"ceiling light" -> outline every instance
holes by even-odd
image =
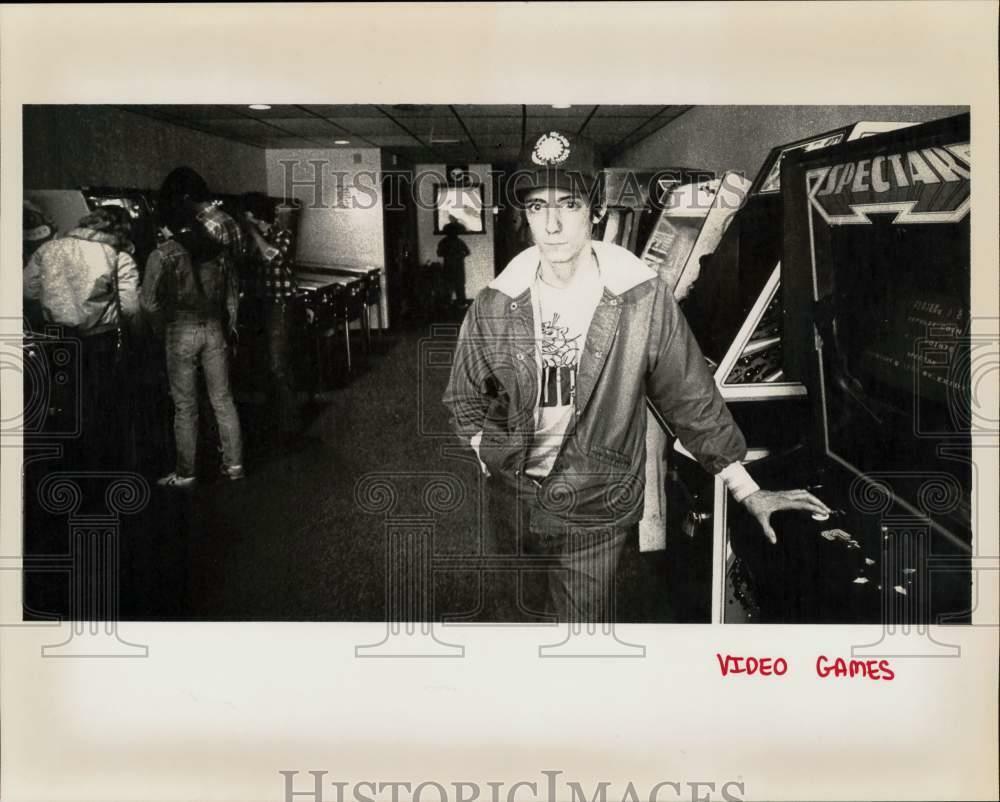
[[[561,110],[573,108],[570,104],[553,104],[552,107],[554,109]]]
[[[350,140],[344,139],[336,139],[335,141],[334,139],[334,144],[339,145],[345,145],[350,144]]]
[[[263,104],[257,103],[259,104],[250,104],[249,108],[256,111],[261,111],[270,110],[271,106],[267,104]]]

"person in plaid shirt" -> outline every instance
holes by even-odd
[[[238,272],[238,266],[246,254],[246,243],[241,228],[231,216],[209,201],[202,201],[198,206],[197,220],[202,224],[209,235],[223,246],[225,257],[230,260],[229,268],[234,275]]]
[[[299,429],[299,415],[291,383],[290,360],[291,305],[296,289],[292,232],[277,219],[275,201],[261,193],[248,193],[242,197],[242,209],[246,221],[249,241],[248,248],[252,279],[262,310],[269,355],[269,368],[277,409],[277,418],[281,434],[287,437],[294,436]]]

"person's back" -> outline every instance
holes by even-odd
[[[35,251],[24,270],[24,297],[38,303],[46,321],[72,329],[85,336],[115,329],[124,322],[121,317],[131,318],[138,309],[138,272],[121,233],[110,229],[117,223],[113,214],[100,210],[82,219],[80,225],[60,238],[48,241]]]
[[[198,432],[197,369],[201,367],[219,431],[223,454],[222,472],[227,478],[238,479],[243,477],[241,428],[229,381],[228,347],[225,330],[235,330],[237,297],[235,275],[226,253],[233,243],[211,229],[200,214],[199,205],[186,196],[172,202],[168,196],[161,207],[171,237],[154,251],[148,259],[142,290],[142,304],[148,312],[160,315],[165,324],[167,373],[175,409],[174,428],[177,456],[175,471],[161,478],[158,483],[170,487],[188,487],[195,482]]]
[[[127,214],[119,207],[102,207],[88,214],[64,237],[46,242],[33,253],[23,272],[23,293],[29,318],[37,316],[42,323],[63,326],[65,336],[78,338],[81,384],[78,398],[82,435],[66,456],[80,468],[91,468],[117,462],[122,457],[123,431],[127,424],[127,400],[134,378],[129,369],[127,357],[130,349],[125,335],[138,310],[138,270],[130,252]]]
[[[148,311],[161,312],[167,322],[183,319],[222,321],[225,314],[230,279],[226,263],[221,257],[222,247],[205,232],[194,229],[184,229],[162,244],[154,251],[147,263],[147,274],[143,289],[143,302]]]
[[[456,303],[463,308],[466,303],[464,262],[466,257],[470,255],[469,247],[458,235],[451,223],[445,229],[445,236],[439,243],[437,249],[437,255],[443,259],[444,277],[449,287],[449,297],[453,292]]]
[[[456,267],[460,268],[463,266],[465,257],[469,255],[469,251],[468,247],[463,240],[454,233],[450,233],[443,238],[439,243],[437,250],[437,255],[443,258],[445,268],[452,268]]]

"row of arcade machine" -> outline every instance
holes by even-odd
[[[651,205],[655,222],[636,243],[605,235],[632,248],[672,286],[725,399],[748,441],[747,468],[762,487],[774,490],[807,487],[834,511],[827,520],[791,511],[772,517],[779,543],[771,545],[740,505],[730,505],[721,483],[705,473],[672,437],[664,420],[648,428],[647,515],[641,530],[645,548],[663,548],[666,531],[671,563],[703,579],[710,592],[689,601],[690,621],[791,623],[879,623],[903,627],[969,621],[973,605],[971,410],[969,339],[970,278],[968,114],[927,124],[858,123],[774,148],[752,183],[734,173],[676,184]]]
[[[373,337],[384,328],[382,269],[338,264],[296,263],[298,292],[293,304],[292,380],[301,397],[323,397],[323,392],[349,381],[357,367],[357,356],[369,353]],[[155,191],[106,187],[86,187],[76,190],[26,190],[25,197],[40,207],[53,220],[59,237],[76,227],[82,217],[99,206],[113,205],[125,208],[131,220],[134,255],[141,277],[148,257],[165,236],[158,225]],[[237,401],[258,403],[268,394],[268,352],[261,310],[250,292],[244,294],[238,314],[238,348],[234,349],[233,383]],[[129,416],[169,421],[169,399],[166,390],[162,354],[157,355],[158,342],[147,336],[130,343],[131,355],[128,382],[135,392],[130,403],[146,410],[159,409],[162,414]],[[47,409],[37,414],[39,434],[73,429],[73,399],[52,392]],[[25,348],[34,363],[49,363],[45,375],[58,375],[59,367],[51,362],[61,340],[58,331],[29,332],[25,336]],[[144,460],[140,450],[169,452],[170,431],[162,425],[155,431],[133,432],[130,458],[137,464]],[[216,193],[212,201],[238,221],[241,214],[239,196]],[[298,209],[280,204],[278,212],[290,215],[286,222],[293,232],[298,231]]]

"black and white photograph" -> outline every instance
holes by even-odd
[[[488,800],[892,798],[989,797],[996,789],[997,492],[998,419],[996,53],[974,52],[993,71],[984,92],[896,89],[885,73],[847,93],[802,46],[805,3],[626,5],[624,18],[600,3],[577,16],[566,4],[425,4],[345,7],[253,4],[241,21],[226,7],[191,6],[198,31],[142,5],[103,10],[108,43],[137,54],[139,25],[150,25],[150,60],[69,84],[65,53],[45,75],[25,43],[47,17],[3,8],[3,261],[12,262],[20,217],[21,271],[4,270],[2,623],[8,676],[34,683],[5,717],[27,738],[0,780],[11,798]],[[584,32],[601,47],[612,27],[644,41],[682,39],[673,71],[623,39],[613,45],[633,55],[612,74],[558,37],[509,42],[530,22]],[[109,758],[127,739],[155,764],[158,747],[148,734],[164,726],[163,761],[210,717],[186,774],[111,768],[107,785],[69,783],[103,744]],[[736,31],[738,18],[755,22],[741,55],[691,41],[700,24]],[[65,779],[48,788],[37,773],[53,726],[70,754]],[[230,25],[249,41],[300,31],[255,66],[224,32]],[[903,749],[926,767],[900,776],[904,759],[866,742],[912,726]],[[721,706],[689,733],[659,727],[714,700]],[[409,703],[437,722],[427,743],[404,732]],[[763,37],[793,45],[771,68],[754,43]],[[817,789],[776,755],[793,755],[829,781]],[[996,24],[996,8],[961,1],[961,15]],[[819,4],[817,12],[850,29],[849,4]],[[149,711],[138,701],[144,665],[157,679]],[[231,765],[203,740],[235,736]],[[839,758],[869,763],[850,778],[832,771]],[[830,718],[832,753],[809,741]],[[787,94],[749,76],[788,74]],[[970,675],[982,681],[983,697],[957,696]],[[942,4],[914,4],[935,21],[949,14]],[[802,83],[797,58],[818,76],[815,90]],[[698,55],[704,71],[678,69],[683,54]],[[518,75],[501,93],[481,77]],[[922,63],[900,37],[901,66]],[[357,59],[371,37],[371,75]],[[907,9],[873,2],[875,18]],[[289,726],[303,709],[301,749]],[[658,769],[653,753],[681,749]],[[742,84],[720,78],[747,65]],[[60,704],[21,705],[47,693]],[[315,34],[327,56],[301,45]],[[94,742],[83,715],[105,734]]]
[[[220,620],[740,623],[969,623],[972,609],[970,260],[971,164],[967,107],[757,107],[664,105],[25,105],[23,312],[32,372],[25,372],[24,399],[37,423],[27,447],[56,446],[26,466],[24,493],[25,556],[42,564],[66,550],[67,518],[104,513],[115,483],[137,508],[123,511],[117,535],[69,544],[96,573],[71,579],[115,591],[99,595],[53,572],[25,573],[25,617]],[[455,186],[443,165],[466,160],[475,183]],[[703,132],[743,126],[753,149]],[[73,608],[84,597],[106,607]]]

